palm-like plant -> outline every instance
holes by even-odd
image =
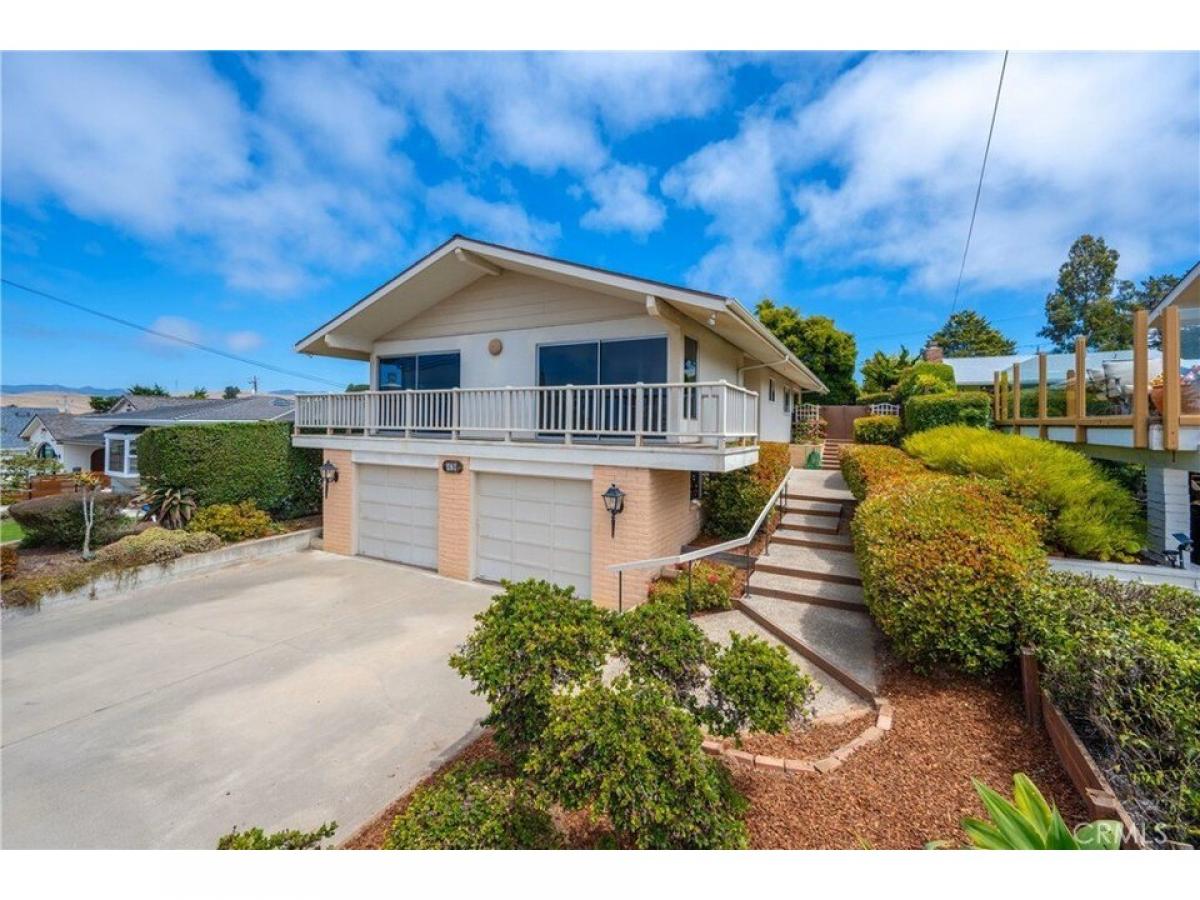
[[[961,824],[973,847],[981,849],[1119,850],[1122,836],[1122,823],[1111,820],[1100,820],[1083,825],[1073,833],[1068,827],[1056,807],[1050,805],[1029,778],[1020,772],[1013,777],[1014,796],[1011,802],[978,780],[973,779],[973,784],[992,821],[964,818]]]
[[[146,507],[145,519],[155,519],[160,526],[169,529],[177,529],[185,527],[191,519],[197,508],[194,490],[185,487],[162,484],[152,485],[138,500]]]

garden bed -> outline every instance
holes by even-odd
[[[837,771],[824,775],[778,773],[736,764],[730,766],[736,784],[751,803],[747,819],[753,849],[792,849],[921,848],[929,840],[962,841],[959,819],[984,812],[970,781],[973,776],[1006,793],[1016,772],[1025,772],[1074,826],[1088,816],[1044,732],[1026,723],[1015,672],[996,677],[989,683],[961,678],[926,678],[896,664],[888,670],[882,690],[896,708],[893,728],[883,741],[863,749]],[[815,755],[870,725],[869,718],[836,726],[820,726],[796,734],[780,736],[752,735],[745,744],[762,752],[787,750],[789,755]],[[381,848],[394,817],[406,808],[412,795],[410,790],[346,842],[346,849]],[[592,823],[584,815],[556,817],[569,848],[589,849],[608,836],[602,823]],[[421,784],[433,783],[454,763],[501,758],[486,732]]]

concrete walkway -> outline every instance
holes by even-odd
[[[6,622],[3,629],[3,719],[0,734],[0,843],[7,848],[211,848],[231,827],[308,828],[335,818],[341,840],[423,776],[471,732],[487,707],[447,665],[447,657],[472,629],[474,614],[486,607],[495,588],[450,580],[398,565],[309,551],[241,565],[78,607],[58,609]]]

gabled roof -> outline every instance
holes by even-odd
[[[1166,309],[1171,306],[1176,305],[1183,307],[1200,307],[1200,260],[1183,277],[1173,290],[1151,310],[1148,318],[1151,323]]]
[[[58,414],[57,408],[51,407],[21,407],[13,405],[0,407],[0,450],[27,450],[27,445],[21,437],[23,431],[33,418],[40,416],[50,416]]]
[[[232,399],[152,398],[179,401],[174,403],[161,403],[127,412],[97,414],[96,419],[106,427],[121,425],[164,425],[186,423],[243,422],[262,421],[291,421],[294,416],[295,398],[263,394]]]
[[[521,272],[557,282],[579,286],[635,303],[648,310],[651,304],[660,300],[716,333],[747,354],[808,391],[827,392],[822,382],[736,299],[456,235],[296,343],[295,350],[303,353],[366,360],[376,339],[481,278],[506,271]]]
[[[31,419],[22,430],[21,437],[27,441],[40,424],[57,442],[93,445],[104,444],[103,432],[107,429],[96,414],[75,415],[55,412],[40,414]]]

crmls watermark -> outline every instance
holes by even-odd
[[[1101,849],[1109,847],[1119,847],[1124,837],[1124,829],[1122,824],[1115,820],[1103,820],[1078,826],[1074,829],[1073,833],[1081,849]]]

